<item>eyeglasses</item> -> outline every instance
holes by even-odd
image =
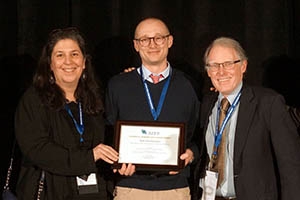
[[[206,68],[214,72],[219,70],[220,67],[223,66],[223,69],[228,70],[233,69],[234,65],[235,64],[241,62],[241,60],[236,60],[234,61],[228,61],[221,63],[216,63],[206,64]]]
[[[138,39],[133,39],[137,41],[138,41],[141,46],[146,47],[150,45],[151,40],[153,40],[156,45],[161,45],[165,43],[166,39],[166,38],[170,36],[170,34],[163,36],[147,37],[142,38]]]

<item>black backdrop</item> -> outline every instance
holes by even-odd
[[[289,104],[300,104],[293,94],[299,92],[300,79],[298,59],[300,58],[300,2],[296,0],[165,0],[71,0],[53,0],[49,1],[33,0],[13,0],[0,2],[0,35],[1,91],[1,145],[2,149],[1,158],[1,186],[3,185],[13,136],[13,118],[15,107],[20,96],[30,81],[39,54],[49,31],[55,28],[70,26],[79,27],[86,37],[92,54],[97,73],[102,80],[104,85],[111,76],[130,66],[137,66],[139,59],[132,46],[132,37],[135,26],[142,18],[150,16],[159,17],[166,22],[175,38],[174,45],[170,51],[169,58],[171,64],[190,74],[198,85],[199,93],[206,90],[210,84],[203,72],[202,56],[206,47],[215,37],[223,35],[233,37],[239,41],[247,51],[249,59],[249,64],[246,76],[246,81],[255,85],[266,85],[277,89],[285,95]],[[267,74],[263,73],[267,70]]]

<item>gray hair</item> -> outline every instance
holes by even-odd
[[[205,66],[207,63],[207,59],[209,54],[211,50],[214,46],[221,46],[230,48],[234,49],[237,54],[240,58],[242,60],[248,60],[247,56],[246,55],[245,51],[242,47],[239,42],[231,38],[227,37],[220,37],[216,39],[208,46],[208,47],[205,52],[203,59]]]

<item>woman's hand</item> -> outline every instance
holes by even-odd
[[[118,160],[118,152],[116,151],[110,146],[104,144],[100,144],[93,148],[94,160],[96,161],[100,159],[101,159],[108,163],[112,164]]]

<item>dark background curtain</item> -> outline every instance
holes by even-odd
[[[0,36],[1,90],[1,143],[2,149],[1,174],[1,185],[3,185],[13,138],[13,117],[16,105],[20,96],[29,83],[42,47],[49,31],[53,29],[69,26],[76,26],[85,34],[97,73],[103,83],[104,88],[107,81],[111,76],[118,73],[127,67],[139,65],[139,58],[132,45],[133,34],[135,26],[142,18],[151,16],[160,18],[165,21],[174,37],[174,44],[170,51],[168,59],[174,67],[180,68],[191,76],[197,86],[199,96],[209,88],[210,84],[203,69],[202,57],[205,49],[212,40],[219,36],[229,36],[238,40],[246,50],[249,59],[249,63],[245,79],[252,84],[272,87],[282,93],[286,98],[288,104],[295,105],[300,102],[295,96],[299,90],[299,82],[300,78],[298,61],[300,57],[300,25],[299,20],[300,2],[296,0],[169,0],[71,0],[53,0],[49,1],[33,0],[0,1],[0,23],[1,27]]]

